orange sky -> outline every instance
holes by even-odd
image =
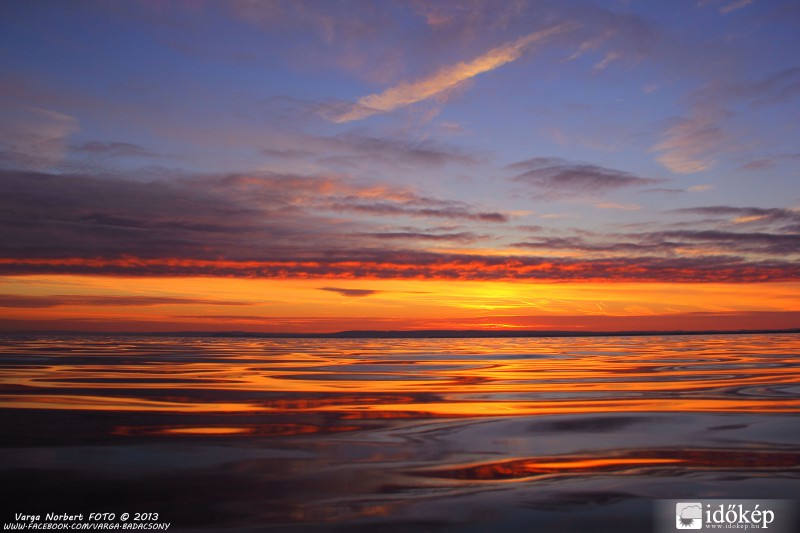
[[[108,331],[219,331],[240,330],[260,332],[330,332],[358,329],[400,330],[409,329],[476,329],[608,331],[626,330],[779,329],[797,327],[800,311],[800,283],[762,283],[758,284],[708,283],[577,282],[545,283],[444,280],[348,279],[262,279],[207,277],[152,278],[74,275],[29,275],[0,278],[0,327],[4,330],[52,329]]]

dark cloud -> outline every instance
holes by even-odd
[[[551,237],[535,241],[517,242],[512,245],[516,247],[545,251],[563,250],[602,253],[626,253],[631,254],[670,253],[680,246],[679,243],[653,239],[652,235],[648,236],[643,234],[636,237],[641,238],[641,242],[614,242],[610,243],[598,242],[587,242],[583,237]]]
[[[800,254],[800,235],[757,232],[738,232],[714,230],[673,230],[666,231],[599,235],[590,242],[580,236],[554,237],[544,238],[534,241],[517,242],[512,246],[550,252],[564,250],[600,254],[637,254],[673,256],[681,251],[692,249],[698,253],[723,251],[730,254],[739,254],[754,253],[781,256]]]
[[[800,234],[777,234],[757,232],[744,233],[746,232],[710,231],[669,231],[653,235],[678,240],[684,244],[693,243],[704,246],[711,245],[729,251],[740,253],[750,252],[779,255],[800,254]]]
[[[365,237],[369,237],[384,240],[412,240],[435,241],[451,241],[465,243],[471,243],[489,237],[485,235],[479,235],[472,232],[442,233],[438,234],[432,233],[414,232],[407,231],[403,232],[384,232],[364,233],[360,234]]]
[[[172,177],[168,180],[137,181],[108,176],[0,171],[0,257],[67,257],[100,258],[116,257],[257,260],[283,258],[301,258],[350,253],[365,246],[367,241],[360,234],[374,232],[374,221],[364,221],[363,217],[406,217],[494,222],[505,222],[506,216],[500,213],[478,210],[467,204],[421,196],[407,190],[398,191],[386,186],[358,186],[336,178],[313,176],[262,174],[239,174],[216,176],[189,175]]]
[[[610,257],[591,259],[515,256],[493,256],[406,251],[373,251],[362,254],[353,253],[341,259],[317,256],[312,260],[285,259],[269,261],[253,261],[142,259],[0,259],[0,275],[32,274],[79,274],[170,277],[177,276],[243,277],[285,279],[307,278],[350,279],[433,279],[456,280],[597,281],[683,282],[743,282],[800,281],[800,263],[788,259],[750,260],[731,255],[709,255],[661,257]]]
[[[311,161],[318,165],[334,169],[361,170],[365,172],[379,170],[385,173],[387,169],[401,169],[408,170],[421,167],[440,167],[451,164],[458,165],[474,165],[485,159],[484,155],[442,142],[429,139],[416,139],[406,136],[376,136],[352,132],[348,132],[332,136],[323,136],[303,135],[291,140],[292,145],[301,145],[302,150],[291,146],[274,146],[260,150],[261,154],[272,158]]]
[[[392,164],[405,166],[409,163],[430,166],[441,166],[448,163],[469,165],[477,163],[478,159],[473,155],[461,149],[431,140],[416,140],[370,136],[352,133],[347,133],[327,139],[325,143],[329,148],[337,149],[343,153],[340,157],[361,160],[366,159],[377,164]]]
[[[203,315],[172,315],[172,318],[185,319],[206,319],[221,320],[244,321],[248,321],[271,322],[275,320],[274,317],[270,317],[251,315],[230,315],[208,314]]]
[[[627,172],[588,164],[571,162],[557,158],[535,158],[508,165],[509,169],[523,172],[514,176],[513,180],[531,187],[535,190],[538,196],[552,198],[566,196],[592,194],[599,194],[621,189],[658,184],[666,180],[640,177]]]
[[[454,232],[452,224],[426,230],[413,228],[378,232],[373,217],[418,217],[504,223],[505,215],[476,209],[466,204],[423,196],[385,186],[368,188],[325,176],[261,174],[173,176],[170,180],[134,181],[107,176],[0,171],[0,274],[80,274],[140,276],[203,276],[220,277],[350,279],[586,280],[641,281],[759,281],[798,280],[800,267],[790,256],[800,249],[797,234],[764,231],[730,231],[730,217],[742,224],[755,224],[754,220],[769,220],[786,228],[800,224],[800,214],[793,210],[715,206],[684,209],[679,214],[701,215],[714,221],[718,227],[679,229],[677,225],[658,231],[624,234],[581,233],[532,239],[516,246],[542,252],[542,256],[449,254],[424,250],[425,242],[464,242],[483,237],[466,230]],[[18,305],[62,305],[65,300],[11,300]],[[566,252],[582,251],[580,258],[569,257]],[[140,300],[136,305],[161,305]],[[119,300],[108,305],[127,305]]]
[[[350,297],[364,297],[369,296],[383,292],[379,290],[359,289],[352,289],[333,287],[320,287],[319,290],[337,293],[343,296]]]
[[[48,295],[40,296],[9,294],[0,294],[0,307],[11,308],[46,308],[66,306],[144,306],[177,305],[252,305],[255,302],[247,302],[169,297],[125,296],[81,295]]]
[[[92,154],[116,157],[154,157],[156,154],[138,145],[124,142],[106,142],[92,141],[77,146],[73,146],[71,150]]]
[[[429,202],[424,201],[386,202],[364,201],[358,198],[349,197],[324,205],[325,208],[335,211],[342,211],[381,216],[399,216],[469,220],[482,222],[503,223],[508,222],[508,217],[504,214],[497,212],[486,212],[476,211],[458,202],[436,202],[435,206],[426,207]]]
[[[288,190],[318,187],[316,183],[284,183],[268,201],[232,178],[206,179],[184,179],[143,182],[95,176],[0,172],[0,248],[3,256],[102,257],[129,255],[140,257],[214,257],[220,254],[241,255],[245,248],[252,248],[252,238],[264,239],[276,246],[288,243],[292,235],[309,229],[310,217],[300,215],[289,217],[283,212],[291,208],[290,201],[299,193]]]

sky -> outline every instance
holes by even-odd
[[[243,0],[195,1],[5,0],[0,11],[0,330],[333,332],[342,330],[477,329],[601,331],[800,328],[800,7],[796,1],[754,0],[601,1],[443,0]]]

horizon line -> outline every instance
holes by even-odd
[[[625,336],[671,336],[704,335],[771,334],[789,334],[800,333],[800,327],[794,328],[768,329],[763,328],[743,329],[669,330],[629,330],[607,331],[543,330],[493,330],[471,329],[424,329],[402,330],[346,330],[334,332],[259,332],[234,330],[228,331],[180,331],[162,332],[152,331],[132,332],[120,331],[114,332],[61,330],[0,331],[0,336],[65,335],[73,336],[88,335],[98,336],[165,337],[244,338],[317,338],[321,339],[354,338],[525,338],[548,337],[602,337]]]

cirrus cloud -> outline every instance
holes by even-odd
[[[341,123],[364,119],[375,114],[386,113],[426,100],[441,94],[478,75],[495,69],[518,59],[533,45],[567,29],[569,24],[561,24],[534,32],[497,47],[471,60],[442,68],[432,75],[412,82],[403,82],[382,92],[365,96],[359,99],[356,104],[333,110],[326,117],[333,122]]]

